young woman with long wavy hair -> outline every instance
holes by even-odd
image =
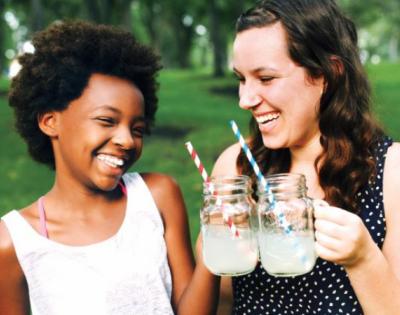
[[[400,241],[400,214],[398,210],[400,191],[400,145],[387,136],[375,121],[370,110],[370,87],[359,56],[355,25],[340,10],[333,0],[264,0],[241,15],[237,21],[236,36],[233,47],[233,69],[239,81],[239,106],[251,113],[250,136],[247,141],[264,175],[287,172],[305,174],[309,197],[325,200],[330,206],[317,206],[314,213],[315,219],[316,251],[319,257],[313,270],[305,275],[287,278],[277,278],[267,274],[260,265],[251,274],[232,278],[232,287],[224,280],[222,300],[232,288],[233,294],[233,314],[395,314],[400,307],[400,253],[397,248]],[[239,145],[235,144],[224,151],[216,162],[212,175],[245,174],[255,176]]]

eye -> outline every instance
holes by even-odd
[[[95,120],[98,121],[101,125],[108,126],[112,126],[116,124],[116,120],[114,118],[105,116],[100,116],[102,117],[96,117]]]
[[[261,76],[259,80],[263,83],[270,83],[273,79],[274,81],[274,77],[268,76]]]
[[[141,127],[133,127],[132,129],[132,133],[134,136],[139,138],[143,138],[143,137],[145,133],[145,127],[139,126]]]

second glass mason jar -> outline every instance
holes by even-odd
[[[269,189],[266,191],[264,186],[258,184],[258,194],[259,198],[257,208],[259,219],[258,241],[261,260],[262,265],[269,274],[276,276],[294,276],[303,274],[311,271],[315,264],[316,256],[314,243],[313,208],[312,200],[306,196],[306,183],[305,176],[301,174],[283,173],[265,177]]]
[[[234,276],[246,274],[253,271],[258,261],[258,250],[255,229],[255,225],[257,218],[255,203],[251,196],[252,190],[249,176],[240,176],[211,177],[210,182],[204,183],[203,198],[203,206],[201,210],[201,229],[203,242],[203,246],[202,250],[204,262],[208,269],[213,273],[217,275],[225,275]]]

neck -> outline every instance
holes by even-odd
[[[122,194],[121,190],[118,186],[111,191],[107,192],[99,190],[91,189],[82,185],[77,185],[77,183],[66,180],[62,180],[56,176],[54,184],[51,190],[46,194],[45,198],[46,208],[53,209],[62,209],[62,211],[74,213],[76,215],[84,217],[91,216],[91,212],[95,212],[99,209],[107,207],[112,203],[121,199]]]
[[[306,145],[297,147],[290,148],[291,159],[291,163],[290,172],[303,174],[305,175],[308,189],[308,196],[315,198],[323,198],[324,194],[319,184],[318,171],[319,164],[316,170],[315,162],[318,157],[323,151],[323,149],[320,143],[320,135],[318,132]]]
[[[310,167],[314,168],[314,164],[319,155],[324,151],[320,143],[320,133],[318,133],[304,145],[289,148],[291,156],[291,170],[300,168],[310,168]]]

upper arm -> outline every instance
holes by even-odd
[[[27,286],[22,270],[17,259],[10,235],[3,221],[0,221],[0,314],[17,315],[25,315],[29,314],[29,302]]]
[[[218,158],[215,164],[214,165],[212,172],[212,176],[234,175],[238,175],[240,173],[239,172],[236,165],[237,158],[239,154],[241,149],[239,143],[235,143],[226,149],[224,151]]]
[[[388,261],[400,281],[400,205],[400,143],[394,143],[388,150],[385,163],[383,182],[383,194],[385,214],[387,230],[386,236],[383,247],[383,252]]]
[[[190,282],[194,269],[194,261],[190,238],[189,226],[186,209],[181,191],[177,183],[172,178],[165,175],[157,174],[145,174],[143,177],[151,192],[163,219],[165,234],[165,239],[167,248],[169,265],[171,270],[173,285],[172,298],[172,302],[176,309],[178,303],[182,294]]]

